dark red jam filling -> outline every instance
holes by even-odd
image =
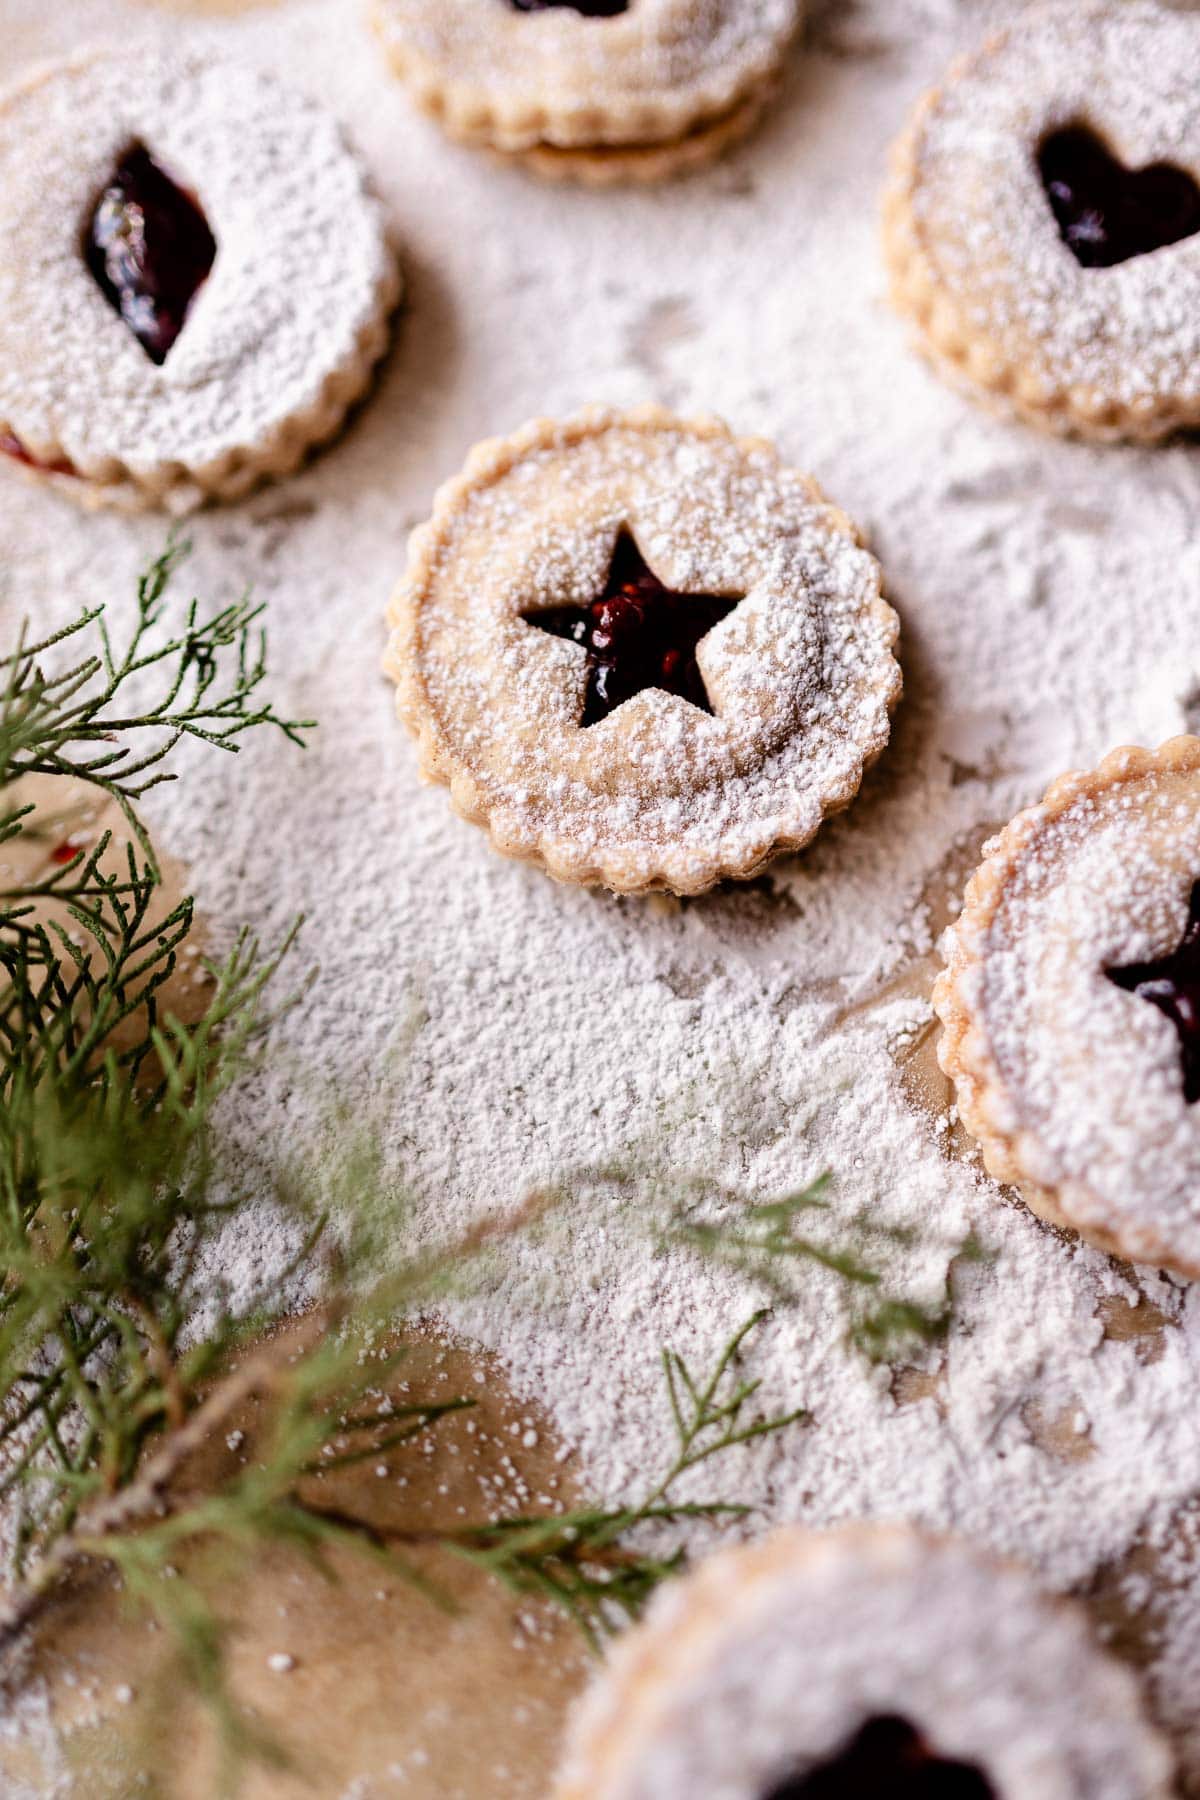
[[[1196,881],[1191,891],[1188,919],[1182,940],[1176,949],[1157,961],[1109,969],[1107,975],[1117,986],[1157,1006],[1175,1025],[1181,1045],[1184,1092],[1187,1103],[1193,1104],[1200,1100],[1200,881]]]
[[[646,688],[660,688],[677,695],[709,714],[712,710],[694,652],[701,639],[738,604],[739,597],[681,593],[669,590],[648,567],[630,531],[620,532],[604,591],[586,607],[562,606],[523,614],[527,623],[586,647],[588,654],[588,679],[582,726],[591,726]]]
[[[568,8],[588,17],[614,17],[627,11],[631,0],[509,0],[510,5],[516,10],[528,13],[557,8]]]
[[[1085,126],[1075,125],[1051,133],[1043,140],[1037,157],[1040,174],[1063,240],[1083,267],[1109,267],[1179,241],[1200,231],[1200,187],[1187,171],[1164,161],[1131,171],[1115,158],[1101,138]]]
[[[47,473],[66,475],[76,475],[75,468],[68,460],[62,459],[47,462],[34,456],[13,432],[0,432],[0,453],[22,463],[31,468]]]
[[[995,1800],[994,1790],[977,1767],[939,1757],[917,1730],[904,1720],[890,1715],[871,1718],[835,1758],[805,1776],[788,1781],[770,1791],[762,1800]]]
[[[212,268],[218,246],[195,199],[176,184],[140,143],[125,150],[86,227],[83,249],[87,265],[105,295],[154,363],[162,365],[182,330],[190,307]]]

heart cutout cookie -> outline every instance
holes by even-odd
[[[1188,171],[1164,161],[1129,170],[1093,130],[1077,124],[1049,133],[1038,150],[1038,166],[1045,191],[1064,242],[1083,268],[1109,267],[1165,247],[1200,232],[1200,186]]]

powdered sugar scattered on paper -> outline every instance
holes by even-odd
[[[890,1047],[928,1022],[925,977],[914,998],[888,981],[931,948],[922,896],[957,841],[1033,799],[1051,777],[1131,736],[1157,743],[1200,691],[1200,463],[1188,445],[1151,453],[1051,444],[983,417],[924,370],[885,307],[876,215],[888,143],[982,9],[876,0],[821,21],[822,52],[799,60],[760,138],[704,179],[656,192],[593,196],[546,189],[450,146],[410,113],[369,36],[340,21],[331,56],[326,6],[301,0],[210,28],[235,53],[264,59],[350,122],[402,238],[411,303],[381,389],[340,445],[288,486],[197,520],[188,583],[214,600],[250,582],[271,607],[276,690],[322,728],[307,755],[265,740],[154,801],[162,841],[192,865],[205,917],[221,932],[245,917],[270,936],[303,907],[323,980],[232,1121],[248,1148],[320,1146],[333,1103],[383,1120],[401,1220],[444,1233],[581,1167],[620,1167],[625,1184],[580,1182],[567,1229],[519,1253],[515,1275],[459,1321],[501,1350],[519,1386],[544,1397],[601,1492],[632,1486],[664,1432],[657,1346],[667,1340],[702,1366],[757,1298],[742,1285],[654,1247],[629,1216],[692,1171],[761,1198],[833,1167],[846,1209],[876,1208],[944,1245],[974,1227],[997,1257],[961,1272],[961,1314],[934,1391],[909,1405],[843,1348],[840,1292],[816,1277],[804,1310],[775,1320],[753,1361],[768,1404],[806,1402],[817,1424],[788,1441],[761,1444],[724,1475],[772,1517],[814,1520],[896,1514],[963,1530],[1035,1562],[1051,1585],[1082,1584],[1137,1537],[1169,1548],[1179,1586],[1151,1597],[1163,1644],[1153,1682],[1177,1731],[1188,1721],[1200,1675],[1200,1598],[1166,1522],[1200,1483],[1195,1381],[1200,1322],[1192,1292],[1142,1273],[1139,1289],[1171,1318],[1155,1358],[1105,1338],[1101,1302],[1140,1295],[1102,1256],[1061,1241],[941,1152],[931,1122],[902,1096]],[[849,812],[756,887],[665,910],[556,887],[536,871],[500,861],[434,790],[423,790],[379,667],[388,595],[403,566],[405,537],[475,439],[600,399],[620,406],[650,397],[770,436],[867,530],[902,619],[907,695],[888,751]],[[159,524],[80,517],[61,502],[0,482],[3,617],[59,622],[84,598],[128,608],[136,568],[162,543]],[[27,54],[126,29],[145,12],[110,0],[73,0],[52,18],[33,0],[6,0],[13,44]],[[229,1274],[247,1289],[282,1251],[269,1217],[250,1209],[230,1250]],[[1083,1419],[1086,1452],[1065,1456],[1040,1420]],[[936,1291],[946,1251],[910,1258],[914,1291]]]

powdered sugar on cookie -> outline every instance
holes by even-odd
[[[1183,939],[1192,887],[1200,877],[1200,740],[1180,737],[1153,758],[1141,752],[1115,752],[1095,773],[1057,781],[1043,805],[1019,817],[999,838],[972,883],[964,915],[949,939],[949,969],[934,998],[947,1028],[941,1051],[944,1067],[957,1080],[966,1124],[983,1139],[989,1166],[998,1177],[1030,1185],[1032,1204],[1130,1258],[1200,1274],[1200,1117],[1185,1090],[1178,1031],[1166,1014],[1113,980],[1113,972],[1166,956]]]
[[[609,17],[587,16],[583,5],[531,11],[502,0],[442,0],[433,8],[418,0],[375,0],[374,18],[386,50],[420,102],[459,137],[511,152],[547,144],[561,149],[663,144],[722,117],[763,88],[775,73],[801,17],[801,0],[640,0]]]
[[[85,54],[35,73],[0,102],[0,426],[45,465],[64,459],[75,473],[60,484],[86,498],[162,501],[180,510],[206,495],[242,492],[260,476],[292,470],[308,447],[334,433],[386,346],[386,316],[400,289],[379,206],[335,119],[248,64],[153,49],[135,62],[121,52]],[[103,295],[85,261],[80,233],[124,153],[142,144],[198,200],[216,242],[216,259],[165,362],[157,368]]]
[[[972,58],[951,68],[943,84],[926,97],[898,151],[888,210],[888,239],[897,298],[916,318],[933,352],[967,380],[1043,425],[1098,436],[1153,437],[1200,418],[1200,234],[1104,268],[1082,266],[1060,236],[1038,165],[1039,148],[1050,132],[1082,124],[1094,131],[1129,170],[1167,162],[1200,179],[1200,98],[1194,76],[1200,56],[1200,18],[1149,0],[1056,0],[1031,9]]]
[[[205,23],[226,57],[273,69],[350,122],[412,263],[412,304],[381,390],[337,449],[289,486],[195,519],[187,586],[214,603],[250,584],[270,608],[272,692],[292,713],[321,720],[310,751],[257,743],[148,798],[157,841],[189,865],[214,950],[243,918],[272,943],[303,908],[305,955],[322,973],[228,1121],[240,1215],[221,1264],[235,1296],[248,1295],[289,1253],[260,1188],[262,1161],[279,1146],[315,1166],[344,1147],[335,1113],[373,1126],[387,1165],[377,1216],[399,1244],[447,1237],[542,1186],[565,1194],[553,1233],[522,1246],[503,1282],[455,1312],[455,1324],[498,1350],[515,1383],[547,1404],[593,1495],[637,1494],[669,1435],[658,1349],[670,1343],[703,1369],[766,1292],[659,1241],[654,1226],[695,1175],[756,1199],[788,1193],[827,1166],[837,1173],[835,1235],[857,1211],[915,1231],[918,1243],[886,1265],[892,1289],[937,1300],[952,1249],[973,1229],[993,1259],[959,1267],[955,1329],[910,1370],[875,1369],[846,1349],[842,1288],[815,1270],[795,1311],[779,1309],[746,1361],[766,1410],[807,1405],[812,1426],[727,1460],[721,1493],[759,1509],[748,1523],[899,1516],[961,1531],[1035,1564],[1045,1585],[1104,1592],[1107,1613],[1145,1617],[1146,1677],[1196,1779],[1195,1696],[1200,1684],[1200,1583],[1179,1512],[1200,1488],[1197,1293],[1053,1234],[946,1145],[951,1096],[914,1108],[895,1064],[931,1030],[932,942],[985,836],[1069,768],[1093,767],[1113,744],[1169,737],[1200,693],[1200,471],[1192,448],[1100,451],[1001,425],[929,376],[884,303],[877,209],[887,150],[915,98],[980,31],[982,7],[945,0],[836,0],[762,136],[732,163],[695,182],[635,194],[567,195],[449,146],[404,100],[368,31],[330,33],[328,0],[283,0]],[[600,400],[625,408],[649,399],[769,437],[862,525],[903,621],[906,692],[889,746],[851,809],[757,883],[680,904],[585,894],[499,857],[426,786],[380,670],[383,609],[438,482],[486,435]],[[102,599],[126,619],[137,571],[163,544],[160,521],[80,517],[47,494],[0,480],[4,638],[27,613],[46,630]],[[125,40],[150,10],[129,0],[5,0],[12,54],[61,54],[74,36]],[[525,1794],[516,1773],[495,1795]],[[1145,1561],[1166,1552],[1168,1581]]]
[[[658,886],[699,893],[723,877],[752,875],[773,854],[808,843],[826,816],[846,805],[886,741],[901,678],[893,653],[899,622],[880,594],[880,571],[847,522],[765,444],[736,439],[718,423],[685,424],[652,407],[624,415],[596,411],[559,425],[544,421],[473,452],[463,477],[443,490],[432,522],[414,534],[407,576],[396,597],[388,667],[399,683],[401,712],[420,741],[423,771],[448,783],[460,812],[489,827],[497,846],[566,878],[635,892]],[[619,530],[632,530],[657,574],[677,589],[727,594],[739,604],[699,642],[697,657],[711,712],[657,686],[647,686],[602,721],[581,730],[585,652],[533,629],[526,616],[562,604],[585,605],[599,593]]]
[[[979,1782],[960,1781],[961,1791],[1032,1800],[1165,1800],[1172,1791],[1170,1755],[1144,1718],[1135,1680],[1095,1648],[1081,1610],[1046,1602],[1022,1571],[980,1555],[966,1545],[886,1528],[851,1527],[831,1533],[782,1532],[751,1549],[712,1557],[694,1577],[660,1595],[646,1624],[627,1639],[585,1709],[558,1800],[680,1800],[702,1791],[709,1800],[737,1800],[778,1791],[831,1762],[870,1718],[902,1721],[916,1730],[920,1750],[975,1771]]]

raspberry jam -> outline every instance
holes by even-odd
[[[1187,923],[1179,947],[1158,961],[1109,969],[1105,973],[1118,987],[1156,1005],[1173,1022],[1180,1040],[1185,1100],[1191,1105],[1200,1100],[1200,880],[1192,886]]]
[[[69,461],[62,459],[47,462],[33,455],[13,432],[0,431],[0,453],[33,469],[47,473],[73,476],[76,472],[74,467]]]
[[[619,535],[603,593],[586,607],[567,606],[544,609],[523,615],[528,624],[586,647],[588,654],[588,680],[582,726],[592,726],[645,688],[658,688],[676,694],[705,712],[713,713],[694,653],[701,639],[739,603],[739,597],[672,592],[650,570],[631,533],[625,530]]]
[[[771,1790],[762,1800],[991,1800],[995,1800],[994,1790],[977,1767],[940,1758],[913,1727],[898,1717],[882,1716],[870,1719],[837,1757],[810,1773]]]
[[[133,144],[123,154],[86,227],[83,249],[88,266],[102,291],[154,363],[161,366],[179,336],[193,300],[211,271],[218,246],[195,199],[173,180],[141,144]]]
[[[1200,187],[1187,171],[1163,161],[1132,171],[1114,157],[1103,140],[1085,126],[1075,125],[1053,132],[1043,140],[1038,153],[1039,172],[1063,240],[1083,267],[1109,267],[1180,241],[1200,231]]]
[[[556,8],[567,8],[585,16],[602,18],[618,16],[628,10],[630,0],[509,0],[509,4],[516,10],[529,13]]]

